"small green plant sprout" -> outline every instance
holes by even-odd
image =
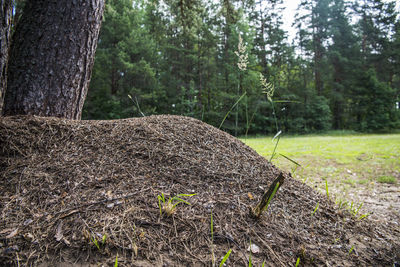
[[[300,257],[298,257],[296,261],[296,262],[295,266],[298,267],[300,263]]]
[[[353,251],[354,249],[354,244],[350,249],[348,253],[349,256]]]
[[[353,201],[349,204],[348,203],[350,202],[346,201],[340,200],[335,204],[337,204],[339,209],[345,209],[349,211],[352,216],[357,217],[357,220],[361,220],[365,218],[370,215],[370,213],[362,214],[359,216],[358,217],[361,207],[362,209],[363,203],[362,203],[356,208]]]
[[[363,203],[361,203],[356,210],[355,208],[353,213],[354,217],[355,215],[356,217],[359,211],[363,205]]]
[[[170,216],[175,212],[177,204],[184,203],[188,205],[192,205],[190,203],[182,199],[181,197],[190,197],[195,195],[197,194],[179,194],[173,197],[170,197],[167,201],[163,193],[160,193],[162,194],[157,196],[158,200],[159,207],[160,213],[160,217],[164,212],[169,216]]]
[[[225,255],[221,261],[219,267],[223,267],[225,262],[227,261],[232,251],[232,249],[229,249],[229,250]]]
[[[114,267],[118,267],[118,255],[117,253],[114,265]]]
[[[249,256],[249,260],[248,267],[252,267],[252,262],[251,258],[252,246],[251,241],[250,239],[249,253],[250,251]]]
[[[270,203],[272,199],[280,187],[283,183],[285,178],[282,172],[281,172],[271,185],[267,191],[265,192],[260,201],[255,208],[251,208],[250,211],[250,215],[253,217],[259,219],[263,211],[267,210]]]
[[[348,207],[348,201],[345,201],[341,199],[340,201],[339,199],[338,205],[339,209],[345,208]]]
[[[364,219],[365,218],[371,214],[369,213],[365,213],[367,214],[364,214],[358,217],[357,220],[359,220],[359,221]]]
[[[312,213],[311,214],[312,217],[316,212],[317,211],[319,206],[319,202],[317,202],[316,206]]]
[[[102,237],[101,243],[100,244],[96,237],[97,236],[93,235],[90,237],[92,242],[96,246],[98,250],[101,250],[101,246],[102,247],[104,246],[106,242],[107,236],[105,233]]]
[[[327,179],[325,179],[325,185],[326,193],[328,200],[330,198],[329,195],[329,191]]]

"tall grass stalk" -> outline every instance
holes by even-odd
[[[270,158],[270,161],[272,161],[272,160],[276,154],[276,150],[280,139],[280,137],[279,135],[276,143],[272,154]]]
[[[238,44],[237,51],[233,52],[238,56],[238,61],[237,66],[239,70],[239,81],[237,87],[237,95],[239,95],[241,86],[242,84],[242,77],[241,72],[246,70],[249,62],[248,61],[248,57],[247,48],[243,41],[243,40],[240,34],[239,33],[238,40],[239,38]],[[239,107],[238,105],[239,101],[234,105],[236,105],[235,124],[235,136],[237,136],[238,125],[239,115]],[[246,128],[248,124],[248,116],[247,114],[248,110],[247,101],[247,97],[246,100]],[[240,99],[246,95],[246,90],[240,98]],[[225,116],[224,121],[226,118]],[[221,123],[220,128],[222,125]],[[247,139],[247,134],[246,137]]]
[[[325,181],[325,186],[327,198],[329,199],[329,191],[327,179]]]
[[[134,99],[133,99],[131,95],[128,94],[128,96],[132,101],[136,107],[138,111],[141,115],[143,117],[145,117],[145,114],[141,111],[138,100],[137,101],[136,95]]]
[[[235,107],[243,98],[246,94],[246,92],[244,92],[240,97],[231,108],[226,114],[218,128],[218,129],[222,129],[221,128],[226,119]]]
[[[255,110],[252,115],[247,125],[246,131],[245,133],[245,137],[247,141],[248,132],[250,127],[250,125],[252,122],[256,113],[257,113],[258,107],[259,106],[257,102],[257,104]]]
[[[296,170],[297,168],[297,167],[301,167],[301,164],[298,163],[292,159],[280,153],[278,154],[283,157],[296,165]]]
[[[267,210],[270,203],[272,199],[276,193],[280,185],[280,184],[278,181],[270,197],[269,198],[265,207],[263,210]]]

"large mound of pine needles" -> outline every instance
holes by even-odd
[[[37,265],[54,267],[59,263],[94,264],[114,264],[118,255],[118,266],[213,266],[217,266],[228,250],[233,249],[226,266],[248,266],[249,258],[254,266],[289,266],[299,260],[301,265],[331,266],[392,265],[400,260],[399,228],[390,224],[378,225],[366,218],[360,219],[347,212],[336,209],[333,202],[306,185],[285,174],[285,181],[261,217],[255,220],[248,211],[256,206],[261,197],[281,171],[234,137],[198,120],[176,116],[158,116],[112,121],[77,121],[26,116],[0,118],[0,208],[2,219],[0,223],[0,265],[9,266]],[[185,201],[178,204],[168,212],[168,203],[176,204],[180,201],[176,196]]]

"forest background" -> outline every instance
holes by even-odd
[[[289,44],[288,34],[283,28],[281,1],[227,0],[213,1],[187,0],[108,0],[106,6],[90,86],[83,113],[83,119],[115,119],[157,114],[175,114],[193,117],[218,127],[231,109],[221,128],[235,135],[254,134],[276,134],[277,128],[287,133],[304,133],[324,131],[334,129],[345,129],[365,132],[390,131],[400,128],[400,21],[395,1],[367,0],[360,1],[328,0],[301,0],[294,24],[297,34]],[[273,101],[269,101],[268,96],[263,93],[262,77],[274,88]],[[246,67],[238,68],[239,55],[246,61]],[[244,50],[239,51],[240,38]]]

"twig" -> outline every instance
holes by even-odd
[[[266,246],[271,253],[279,262],[283,267],[286,266],[279,258],[276,254],[268,244],[253,230],[252,229],[253,234],[257,236],[263,245]]]
[[[123,196],[110,199],[104,199],[99,201],[87,203],[84,203],[75,207],[67,208],[69,209],[62,210],[53,214],[54,215],[56,215],[74,210],[78,210],[73,213],[78,212],[80,208],[88,206],[102,204],[108,202],[116,201],[117,200],[129,198],[134,196],[138,194],[136,193],[133,193]],[[67,216],[70,215],[69,213]]]
[[[279,189],[280,187],[283,183],[285,178],[282,172],[278,175],[278,176],[274,181],[266,192],[265,192],[257,206],[253,209],[252,207],[250,210],[250,215],[258,219],[261,215],[263,210],[267,207],[273,196]]]

